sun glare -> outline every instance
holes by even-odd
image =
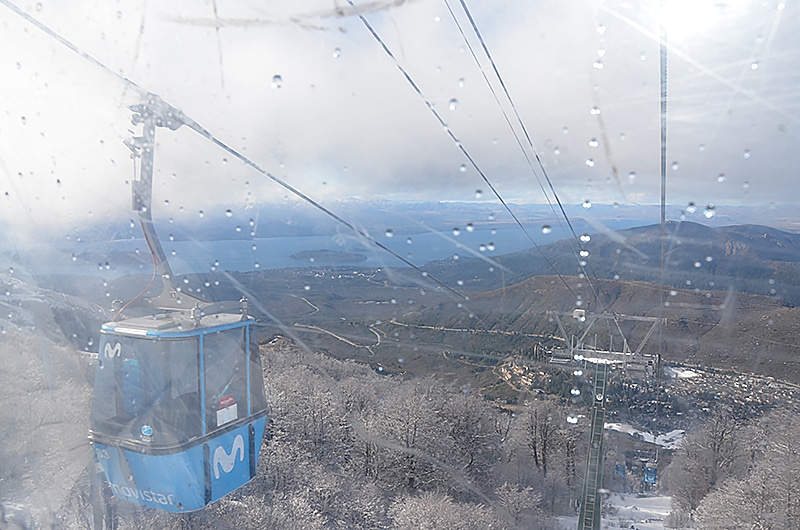
[[[703,33],[734,6],[734,2],[723,2],[712,0],[666,0],[663,7],[662,16],[663,25],[670,40],[675,39],[679,40]]]

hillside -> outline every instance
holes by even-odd
[[[777,296],[787,304],[800,305],[800,235],[760,225],[741,225],[713,228],[687,221],[678,223],[668,222],[666,229],[668,237],[665,250],[665,285],[682,288],[689,286],[722,291],[734,291]],[[515,253],[494,257],[493,273],[485,260],[465,258],[430,263],[424,268],[432,275],[452,286],[462,285],[470,290],[483,291],[501,288],[534,276],[555,274],[576,275],[582,272],[578,260],[585,262],[585,274],[591,277],[660,283],[661,225],[646,226],[582,237],[581,249],[573,239],[565,240]],[[578,257],[582,249],[586,255]]]
[[[661,331],[661,349],[654,334],[643,351],[650,353],[661,352],[666,361],[685,362],[764,374],[800,383],[800,308],[786,306],[772,297],[724,291],[673,289],[667,295],[663,313],[659,315],[659,287],[643,282],[601,280],[592,283],[599,295],[596,302],[592,302],[591,290],[584,278],[566,278],[572,292],[557,277],[540,276],[500,290],[474,294],[470,301],[471,310],[482,316],[481,323],[494,329],[515,330],[529,334],[560,335],[555,323],[547,316],[546,311],[570,312],[575,306],[574,293],[582,294],[585,308],[597,312],[611,312],[621,315],[664,317],[666,322]],[[647,322],[626,322],[620,324],[632,349],[636,349],[651,325]],[[577,321],[566,315],[563,319],[568,332],[580,333],[581,327]],[[419,315],[419,321],[432,322],[439,311],[426,311]],[[468,319],[455,316],[441,325],[454,326],[466,324]],[[595,328],[602,342],[606,337],[603,328]]]

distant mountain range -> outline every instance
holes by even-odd
[[[773,296],[790,305],[800,305],[800,235],[760,225],[741,225],[712,228],[691,221],[666,223],[664,254],[665,261],[663,282],[666,286],[685,289],[728,290]],[[494,258],[492,263],[476,258],[451,259],[429,263],[424,269],[433,276],[454,288],[485,291],[515,284],[533,276],[550,275],[584,276],[591,278],[661,283],[661,225],[650,225],[606,233],[579,236],[578,240],[565,240]]]
[[[337,234],[350,229],[311,205],[301,202],[289,202],[241,207],[221,205],[201,211],[171,211],[167,208],[156,208],[153,212],[156,228],[164,242],[171,237],[176,240],[208,241]],[[482,226],[516,226],[516,222],[501,204],[489,200],[470,202],[411,202],[340,200],[324,202],[324,207],[359,229],[372,234],[382,234],[387,228],[399,233],[417,233],[429,231],[448,231],[472,223],[476,229]],[[14,241],[15,226],[0,224],[0,252],[18,252],[36,243],[55,244],[60,248],[80,242],[73,251],[85,251],[86,245],[99,244],[110,241],[142,238],[141,231],[134,211],[125,216],[113,219],[94,219],[90,222],[70,225],[65,239],[64,226],[51,233],[44,229],[36,231],[37,242]],[[698,209],[671,205],[667,209],[667,217],[701,221],[705,225],[718,227],[735,224],[763,224],[786,230],[800,230],[800,223],[795,207],[715,206],[713,217],[706,219]],[[594,227],[593,231],[603,231],[603,227],[636,226],[652,223],[660,219],[660,207],[656,205],[610,205],[596,204],[587,209],[582,205],[564,204],[563,208],[574,224]],[[540,239],[541,227],[551,225],[555,234],[560,232],[561,207],[544,204],[510,204],[509,208],[534,239]]]

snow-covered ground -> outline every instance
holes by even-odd
[[[691,378],[700,376],[700,373],[693,370],[683,368],[673,367],[667,367],[663,370],[667,376],[673,378],[677,378],[681,379],[686,378]]]
[[[679,448],[684,438],[685,434],[685,430],[674,430],[667,433],[659,434],[655,435],[651,433],[638,430],[628,424],[616,423],[605,423],[604,428],[608,430],[614,430],[620,432],[627,433],[636,438],[642,441],[655,444],[671,450],[675,450]]]
[[[611,511],[616,513],[606,515],[602,519],[601,528],[614,529],[659,530],[665,529],[664,522],[671,509],[671,497],[666,496],[638,497],[634,495],[624,495],[613,492],[608,500],[613,507]],[[577,517],[559,517],[558,521],[561,528],[565,530],[574,530],[577,526]]]

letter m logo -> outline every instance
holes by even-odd
[[[119,357],[121,353],[121,344],[118,342],[112,347],[111,343],[106,343],[104,347],[104,356],[110,359],[115,357]]]
[[[227,452],[222,446],[218,446],[215,450],[213,455],[212,466],[216,480],[220,478],[220,470],[224,473],[228,473],[232,471],[235,465],[237,457],[239,461],[244,461],[244,440],[241,434],[235,437],[230,453]]]

